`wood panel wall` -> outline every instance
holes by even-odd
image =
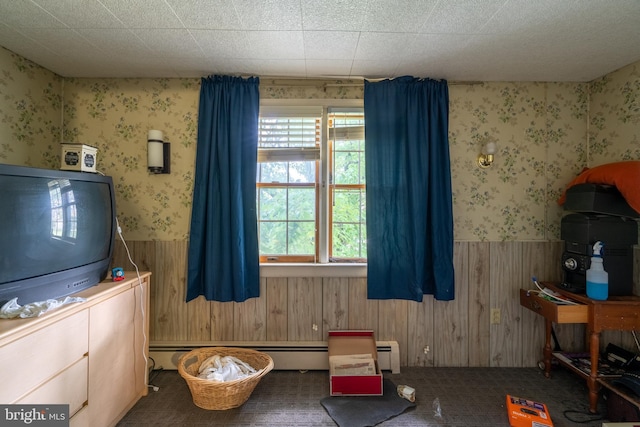
[[[519,288],[533,288],[531,277],[535,275],[540,280],[559,280],[562,274],[559,262],[563,242],[456,242],[454,247],[455,297],[454,301],[438,301],[426,294],[422,302],[399,300],[367,300],[366,278],[304,277],[262,277],[259,296],[241,303],[205,301],[203,296],[185,304],[187,241],[127,241],[128,252],[119,240],[114,255],[113,265],[133,270],[129,255],[140,271],[152,271],[151,283],[150,342],[169,341],[185,344],[207,341],[325,341],[330,329],[374,329],[377,340],[393,340],[399,343],[401,366],[518,367],[536,366],[544,341],[544,323],[543,318],[519,306]],[[564,351],[582,351],[585,345],[585,325],[555,325],[555,332]],[[631,333],[604,332],[601,343],[612,342],[632,350],[636,347]],[[500,309],[500,322],[492,325],[490,315],[492,309]],[[635,248],[635,271],[638,271],[639,248]]]

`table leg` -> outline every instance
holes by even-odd
[[[597,413],[598,394],[599,386],[597,381],[599,354],[599,333],[591,331],[590,336],[590,348],[591,370],[590,375],[587,381],[588,382],[589,396],[589,411],[594,414]]]
[[[551,369],[551,361],[552,351],[551,344],[552,324],[551,320],[545,318],[545,345],[543,351],[544,362],[545,368],[545,377],[549,378]]]

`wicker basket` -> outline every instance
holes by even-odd
[[[192,350],[181,357],[178,363],[178,370],[189,386],[194,404],[201,408],[211,410],[224,410],[240,406],[246,402],[262,377],[272,370],[274,365],[271,357],[264,353],[249,349],[224,347],[206,347]],[[208,358],[217,354],[224,356],[234,356],[256,369],[257,373],[247,377],[231,381],[221,382],[203,379],[197,377],[201,364]]]

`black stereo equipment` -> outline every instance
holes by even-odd
[[[633,295],[633,245],[638,244],[638,222],[624,217],[606,215],[573,213],[563,217],[561,221],[561,238],[565,243],[564,252],[562,256],[562,266],[564,273],[564,280],[561,287],[575,293],[585,293],[586,287],[586,272],[589,268],[595,242],[600,241],[604,243],[603,263],[609,278],[609,295],[616,296]]]
[[[604,359],[614,366],[627,370],[633,370],[637,371],[640,367],[636,355],[630,351],[611,343],[609,343],[606,347],[604,354]]]

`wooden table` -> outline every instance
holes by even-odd
[[[536,292],[520,289],[520,301],[521,305],[545,317],[545,345],[543,350],[545,369],[545,376],[550,377],[552,352],[551,343],[552,323],[587,323],[587,331],[589,338],[589,350],[591,362],[591,374],[587,376],[577,369],[572,369],[585,377],[589,390],[589,408],[591,413],[596,413],[599,387],[598,378],[598,364],[600,353],[600,333],[605,330],[640,330],[640,297],[635,295],[631,296],[610,296],[608,300],[604,301],[593,300],[585,295],[572,293],[562,289],[553,283],[543,282],[541,286],[546,287],[579,304],[577,305],[559,305],[538,296]]]

